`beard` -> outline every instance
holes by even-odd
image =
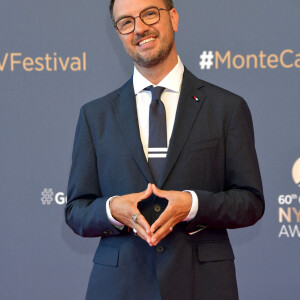
[[[174,35],[175,37],[174,31],[170,30],[169,34],[168,34],[166,39],[161,41],[161,47],[154,53],[150,55],[147,55],[147,53],[141,53],[133,51],[132,48],[125,48],[126,51],[136,64],[142,67],[147,67],[145,68],[153,67],[159,64],[165,60],[169,55],[171,51],[175,44]],[[142,38],[146,38],[148,36],[156,36],[156,38],[159,38],[160,36],[159,32],[146,32],[142,35],[140,35],[136,37],[132,44],[136,46],[136,41],[137,41]]]

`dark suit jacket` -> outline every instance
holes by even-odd
[[[121,231],[115,228],[109,221],[106,214],[106,200],[113,195],[122,195],[142,191],[147,187],[148,182],[153,182],[140,139],[132,78],[122,87],[106,96],[84,105],[81,110],[76,132],[68,190],[68,202],[66,208],[66,221],[76,234],[86,237],[102,237],[94,257],[94,264],[87,293],[87,299],[136,300],[175,300],[233,300],[238,299],[234,265],[234,257],[226,229],[244,227],[252,225],[262,217],[264,210],[264,201],[260,174],[255,149],[251,116],[246,102],[240,97],[220,88],[198,79],[185,68],[182,87],[173,132],[170,142],[165,167],[158,184],[159,188],[169,190],[195,190],[199,200],[199,208],[196,217],[189,223],[183,222],[175,226],[174,231],[161,241],[159,245],[151,248],[146,242],[135,236],[126,227]],[[140,203],[139,208],[151,225],[167,205],[167,200],[151,196]],[[188,235],[191,231],[199,229],[203,224],[209,227],[193,235]]]

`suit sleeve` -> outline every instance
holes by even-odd
[[[225,184],[224,190],[216,193],[210,191],[198,190],[195,191],[198,197],[199,205],[198,211],[194,219],[187,226],[188,231],[196,230],[204,225],[214,228],[239,228],[253,225],[261,218],[264,212],[264,199],[260,173],[255,149],[253,127],[251,115],[245,100],[240,100],[233,110],[226,135]]]
[[[81,236],[88,237],[110,236],[122,233],[109,222],[106,212],[106,202],[109,197],[102,197],[101,188],[99,182],[97,164],[97,160],[92,137],[86,116],[84,106],[80,112],[79,119],[77,125],[73,149],[72,162],[68,185],[68,201],[65,210],[65,216],[66,222],[75,233]]]

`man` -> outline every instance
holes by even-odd
[[[66,208],[66,221],[76,234],[86,237],[102,237],[94,257],[94,264],[87,293],[87,299],[114,299],[185,300],[189,299],[206,300],[233,300],[238,299],[234,265],[234,257],[226,229],[251,226],[262,217],[264,210],[264,201],[260,176],[255,150],[251,116],[245,101],[238,96],[196,78],[185,68],[177,55],[173,34],[178,30],[178,13],[170,0],[115,0],[110,3],[111,15],[117,31],[125,49],[134,62],[134,75],[125,85],[113,92],[82,107],[76,132],[68,190],[68,202]]]

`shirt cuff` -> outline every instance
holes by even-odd
[[[190,221],[195,218],[196,215],[198,211],[198,199],[197,195],[194,191],[188,190],[183,191],[185,192],[189,192],[192,196],[192,205],[189,213],[185,219],[184,218],[183,222],[187,222]]]
[[[110,210],[110,203],[113,198],[118,197],[116,196],[112,196],[114,197],[110,197],[106,202],[106,213],[109,220],[111,224],[117,228],[117,229],[122,230],[124,228],[124,224],[123,224],[119,222],[115,219],[113,217]]]

